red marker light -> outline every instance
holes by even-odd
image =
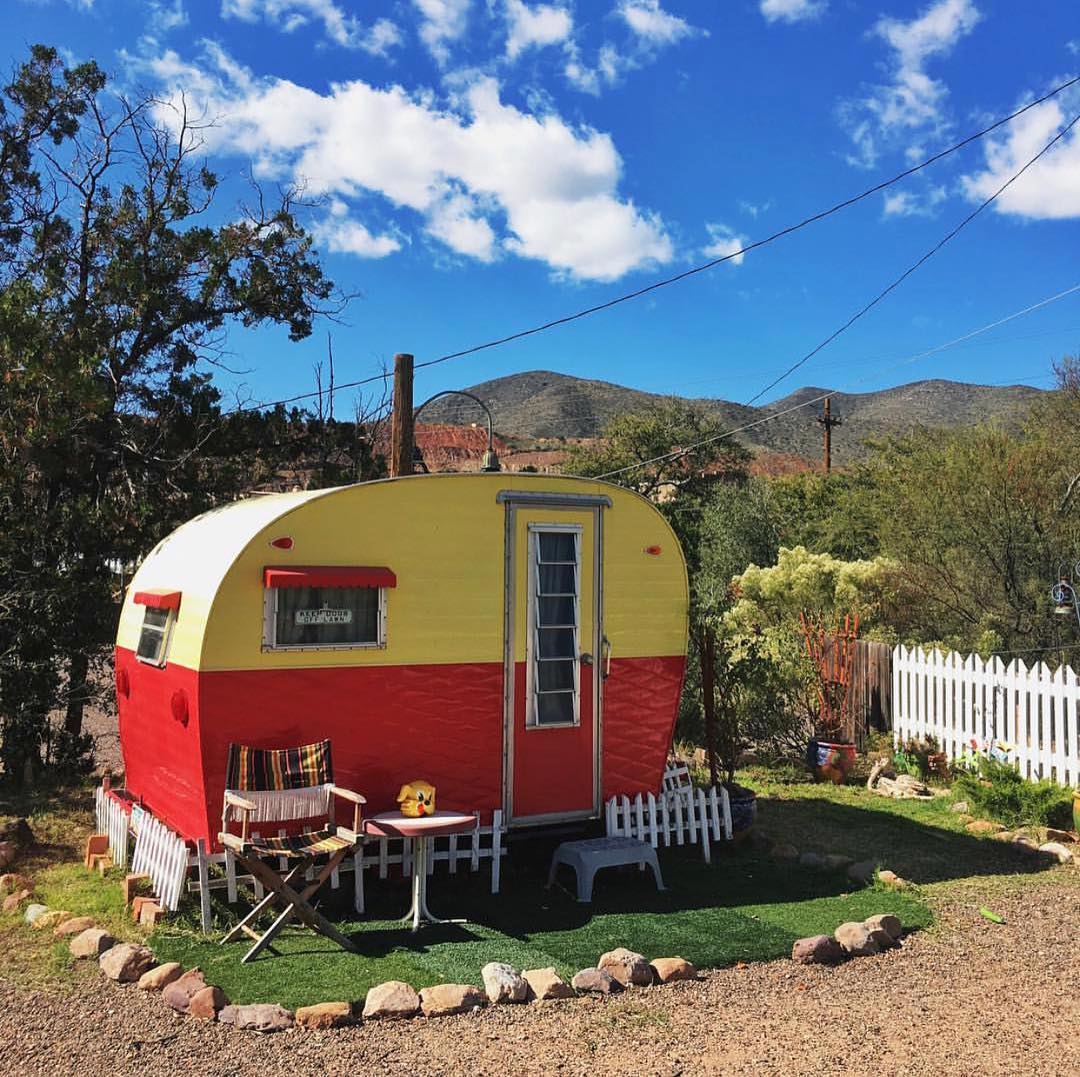
[[[294,545],[294,541],[291,537],[283,536],[271,540],[270,545],[275,548],[287,550],[292,549]]]
[[[651,545],[645,548],[644,552],[649,555],[654,556],[659,556],[662,551],[662,547],[658,545]]]

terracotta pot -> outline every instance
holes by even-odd
[[[818,780],[828,780],[837,785],[843,784],[847,773],[855,759],[856,747],[852,742],[831,742],[820,740],[812,740],[808,756],[813,759],[813,773]]]

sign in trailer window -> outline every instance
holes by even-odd
[[[379,614],[380,592],[378,588],[368,587],[310,587],[276,589],[275,631],[274,646],[343,646],[379,643]]]

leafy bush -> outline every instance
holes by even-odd
[[[998,821],[1009,827],[1028,825],[1066,828],[1070,825],[1071,791],[1048,780],[1033,782],[1027,780],[1009,763],[981,756],[974,767],[958,774],[953,784],[954,795],[967,801],[974,811]]]

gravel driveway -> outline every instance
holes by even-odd
[[[0,1072],[7,1074],[208,1074],[213,1075],[404,1074],[415,1077],[455,1074],[853,1074],[1073,1075],[1080,1071],[1080,888],[1043,883],[994,900],[994,908],[1006,916],[1007,925],[994,925],[980,917],[974,904],[941,908],[936,930],[907,940],[903,949],[830,969],[797,967],[786,961],[713,971],[701,983],[646,989],[605,1002],[590,999],[510,1007],[455,1018],[376,1024],[330,1033],[293,1031],[268,1038],[172,1016],[160,999],[88,975],[76,991],[48,994],[13,987],[0,978]]]

